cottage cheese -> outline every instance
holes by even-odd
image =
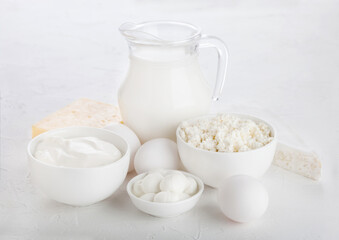
[[[271,142],[273,138],[270,127],[266,124],[262,122],[256,122],[252,120],[228,114],[220,114],[215,117],[197,120],[196,122],[182,122],[179,132],[182,139],[193,147],[216,152],[243,152],[259,148],[264,146]]]

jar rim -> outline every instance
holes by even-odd
[[[136,24],[128,22],[121,25],[119,29],[122,35],[126,37],[127,41],[131,43],[149,45],[186,45],[196,41],[201,38],[201,29],[198,27],[189,23],[176,21],[147,21]]]

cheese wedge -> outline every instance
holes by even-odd
[[[321,163],[318,157],[315,153],[311,152],[307,152],[303,150],[292,147],[282,143],[278,143],[276,152],[274,157],[273,164],[274,164],[285,169],[303,176],[310,178],[314,180],[319,180],[321,176]]]
[[[102,128],[109,124],[122,121],[119,109],[119,107],[108,104],[88,99],[82,98],[59,110],[51,114],[32,126],[32,138],[42,133],[52,129],[74,126],[85,126]]]

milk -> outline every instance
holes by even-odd
[[[176,140],[175,134],[177,126],[182,121],[194,117],[208,113],[212,99],[210,87],[205,80],[200,69],[197,53],[187,54],[187,49],[181,47],[167,49],[162,47],[161,51],[154,51],[144,48],[139,51],[135,51],[130,57],[130,66],[125,80],[119,90],[118,99],[124,123],[136,133],[142,142],[155,138],[164,137]]]

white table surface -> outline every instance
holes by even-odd
[[[339,96],[339,1],[320,1],[265,0],[255,1],[209,1],[197,0],[179,1],[133,0],[121,1],[83,1],[1,0],[0,5],[0,70],[1,92],[1,140],[0,239],[127,239],[339,239],[339,174],[338,170],[339,150]],[[30,137],[31,125],[43,117],[78,98],[85,97],[116,104],[118,87],[123,80],[128,64],[126,43],[117,30],[120,24],[126,21],[138,21],[168,19],[187,21],[201,26],[205,33],[218,36],[227,43],[230,53],[230,62],[227,82],[223,97],[213,108],[213,112],[233,110],[257,114],[270,120],[276,124],[281,140],[316,151],[321,158],[323,165],[323,178],[318,183],[273,166],[261,179],[269,191],[270,201],[268,211],[260,220],[247,224],[237,224],[224,217],[217,206],[215,189],[207,188],[201,200],[193,210],[176,218],[162,219],[149,216],[138,211],[129,200],[125,188],[126,183],[112,196],[103,202],[87,207],[72,207],[57,203],[44,197],[31,183],[25,150]],[[201,63],[207,77],[212,83],[215,69],[215,54],[204,50],[201,54]]]

